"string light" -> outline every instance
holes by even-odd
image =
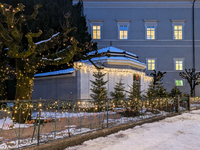
[[[152,77],[146,76],[144,72],[139,71],[131,69],[122,69],[110,68],[104,67],[104,69],[102,69],[103,74],[104,73],[108,73],[108,72],[112,73],[116,73],[120,74],[124,76],[126,76],[134,74],[144,77],[144,80],[147,81],[152,81],[153,79]],[[87,63],[77,62],[74,64],[74,68],[77,70],[81,70],[82,69],[86,74],[89,70],[89,72],[93,72],[97,71],[97,68],[95,66],[86,64]]]

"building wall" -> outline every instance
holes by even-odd
[[[34,81],[33,94],[33,98],[31,99],[64,99],[62,100],[69,99],[78,99],[77,94],[77,79],[75,75],[74,75],[68,74],[70,75],[63,75],[47,77],[35,78]]]
[[[88,31],[91,32],[91,28],[90,23],[91,20],[103,20],[102,25],[102,38],[98,40],[92,40],[98,43],[98,49],[110,46],[110,41],[112,41],[112,46],[129,51],[139,56],[139,60],[146,63],[146,58],[156,58],[156,70],[162,71],[166,71],[167,73],[164,78],[163,83],[168,92],[172,89],[175,84],[175,79],[182,79],[179,75],[179,71],[174,70],[174,58],[183,58],[185,59],[183,71],[185,67],[188,69],[193,67],[193,62],[192,31],[192,0],[173,0],[175,1],[167,0],[160,1],[154,0],[143,0],[139,1],[135,0],[123,0],[125,1],[117,0],[100,1],[96,0],[84,0],[84,12],[86,16],[88,27]],[[200,1],[198,0],[195,4],[195,35],[196,67],[196,71],[200,71],[200,63],[199,59],[200,53],[200,21],[199,17],[200,9]],[[116,20],[130,20],[129,34],[129,38],[126,40],[118,40],[118,29]],[[171,20],[185,20],[185,24],[183,33],[185,38],[181,40],[173,40],[173,29]],[[156,40],[145,40],[145,24],[144,20],[157,20],[156,36]],[[189,93],[189,86],[186,81],[183,87],[179,87],[182,92]],[[200,85],[196,89],[196,96],[200,96]],[[146,70],[147,75],[151,73],[151,71]]]
[[[103,73],[107,73],[106,74],[104,77],[104,81],[108,81],[105,87],[107,87],[106,88],[108,92],[108,98],[111,98],[110,93],[112,91],[114,91],[114,88],[117,82],[119,82],[120,79],[122,79],[122,83],[124,83],[125,91],[130,91],[130,87],[128,86],[132,86],[133,82],[133,73],[128,73],[116,71],[108,71],[102,70]],[[95,69],[80,69],[80,79],[79,77],[80,83],[80,99],[91,99],[90,94],[92,94],[91,90],[90,89],[92,88],[90,80],[94,81],[95,79],[93,76],[93,72],[97,72],[97,70]],[[148,86],[149,85],[151,81],[149,77],[145,76],[144,76],[141,71],[139,77],[140,75],[141,80],[140,85],[141,83],[141,91],[144,92],[147,90]],[[126,92],[124,92],[127,98],[128,94],[127,92]],[[146,93],[142,93],[144,94]]]

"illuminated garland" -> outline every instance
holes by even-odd
[[[123,75],[124,76],[126,76],[136,74],[145,78],[145,80],[150,81],[152,81],[152,77],[146,76],[144,72],[142,72],[130,69],[122,69],[110,68],[104,67],[101,71],[102,73],[106,73],[110,72],[110,73],[114,72],[115,73],[119,73]],[[95,72],[97,71],[97,68],[95,66],[80,62],[76,62],[74,65],[74,68],[77,70],[83,69],[86,74],[88,72],[86,71]]]

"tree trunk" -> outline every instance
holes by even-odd
[[[194,97],[194,89],[191,89],[190,93],[191,91],[190,96],[193,97]]]
[[[6,90],[5,77],[5,73],[3,69],[2,69],[0,65],[0,100],[5,100],[6,98]]]
[[[33,83],[34,73],[35,69],[33,69],[31,65],[31,68],[30,66],[26,66],[23,62],[18,59],[16,59],[16,63],[17,81],[16,92],[15,99],[18,100],[30,100],[32,99]],[[24,69],[29,69],[28,71]],[[22,65],[23,67],[23,68],[21,67]]]
[[[21,123],[25,123],[27,120],[31,120],[31,107],[32,103],[31,101],[32,97],[33,85],[33,81],[34,73],[35,69],[31,66],[30,66],[19,59],[16,59],[16,63],[17,81],[16,92],[15,99],[19,101],[15,103],[12,115],[14,121]],[[24,101],[20,101],[21,100],[26,100]]]
[[[30,100],[32,99],[33,83],[33,76],[27,76],[24,74],[19,70],[17,74],[17,81],[16,92],[15,99],[18,100]]]

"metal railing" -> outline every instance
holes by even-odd
[[[200,97],[190,97],[190,101],[189,105],[190,103],[190,108],[191,110],[196,109],[200,109]]]
[[[178,97],[176,98],[154,98],[136,99],[138,98],[130,99],[119,99],[89,100],[78,100],[74,101],[68,100],[35,100],[13,101],[0,101],[0,149],[14,149],[26,146],[37,145],[51,141],[63,138],[68,138],[75,135],[102,129],[129,123],[140,120],[161,115],[165,115],[171,113],[188,110],[188,97],[184,97],[182,98]]]

